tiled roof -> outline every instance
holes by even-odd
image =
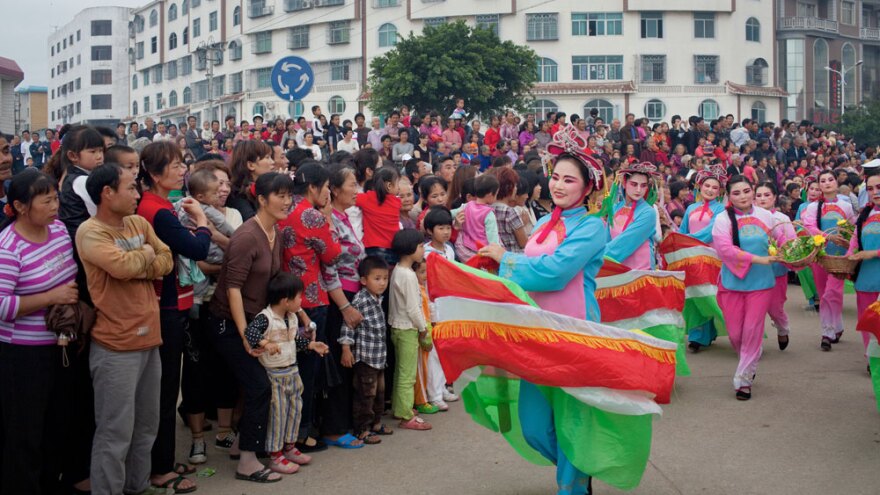
[[[22,70],[14,60],[0,56],[0,75],[5,78],[19,81],[24,78],[24,74]]]
[[[780,98],[788,96],[788,93],[780,87],[766,87],[752,86],[734,83],[727,80],[725,84],[728,92],[735,95],[757,96],[778,97]]]
[[[633,81],[621,81],[619,82],[589,82],[567,83],[539,83],[534,85],[533,89],[533,93],[538,95],[581,94],[602,94],[633,93],[637,92]]]

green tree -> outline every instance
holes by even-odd
[[[858,145],[868,145],[875,146],[880,145],[880,135],[877,131],[880,127],[880,100],[871,100],[869,101],[864,101],[857,107],[848,108],[846,112],[840,117],[839,121],[834,127],[837,131],[850,138],[854,139]]]
[[[399,38],[395,47],[383,56],[375,58],[371,64],[369,82],[371,93],[369,107],[376,112],[386,113],[405,104],[422,111],[437,110],[444,116],[451,114],[457,98],[464,98],[468,114],[487,114],[507,109],[524,111],[531,100],[530,89],[537,79],[537,56],[530,48],[507,41],[502,42],[492,30],[468,27],[463,20],[435,27],[428,27],[419,35],[411,34],[406,38]]]

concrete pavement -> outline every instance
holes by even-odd
[[[845,335],[830,353],[819,350],[818,314],[803,311],[804,301],[799,287],[791,286],[786,307],[792,322],[791,345],[782,353],[776,345],[775,329],[768,325],[768,334],[751,401],[735,401],[732,380],[737,358],[725,336],[700,354],[688,354],[693,376],[678,379],[672,403],[664,407],[664,415],[655,421],[652,455],[641,486],[629,493],[658,495],[687,494],[740,495],[880,494],[880,420],[862,355],[861,337],[853,329],[856,320],[854,295],[845,296]],[[472,423],[459,402],[449,412],[427,417],[434,425],[432,432],[397,431],[380,445],[347,451],[336,448],[314,455],[313,464],[275,484],[261,485],[233,480],[235,463],[209,445],[207,466],[217,469],[214,477],[197,479],[200,494],[234,495],[269,494],[385,494],[389,495],[470,494],[478,495],[511,494],[534,495],[555,493],[554,468],[534,466],[521,459],[499,436]],[[189,434],[181,427],[178,432],[178,460],[185,460],[189,447]],[[594,481],[595,494],[625,493]]]

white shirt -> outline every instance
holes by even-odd
[[[359,150],[358,142],[353,139],[347,143],[345,140],[339,141],[336,145],[338,151],[345,151],[350,153],[354,153],[354,152]]]
[[[305,149],[309,149],[312,151],[313,159],[319,162],[322,158],[322,156],[320,148],[315,144],[314,144],[309,147],[310,146],[303,146],[301,147]]]
[[[431,241],[426,242],[424,246],[426,255],[430,253],[435,253],[445,258],[449,261],[455,261],[455,253],[454,248],[451,243],[447,242],[444,246],[444,251],[441,251],[433,247]]]
[[[23,161],[27,162],[27,158],[33,157],[32,156],[30,152],[30,147],[33,143],[32,139],[28,141],[22,141],[20,146],[21,152],[23,156]]]
[[[166,133],[165,135],[159,134],[161,133],[156,133],[153,138],[153,142],[170,141],[173,139],[170,135]]]

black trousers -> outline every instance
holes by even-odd
[[[151,471],[155,474],[164,474],[173,471],[175,460],[176,436],[176,410],[181,384],[181,360],[183,355],[185,335],[189,322],[187,311],[160,309],[160,313],[162,344],[159,349],[162,371],[160,389],[159,429],[151,454]]]
[[[303,400],[302,417],[298,436],[301,442],[309,436],[317,433],[317,427],[320,423],[320,419],[316,417],[316,399],[319,393],[322,394],[324,389],[324,365],[321,357],[311,351],[297,352],[297,361],[303,386]],[[327,306],[304,309],[309,317],[317,326],[316,335],[316,340],[327,343],[326,330]]]
[[[247,353],[234,321],[211,316],[211,339],[218,354],[233,373],[243,396],[243,411],[239,423],[239,443],[241,451],[264,452],[271,397],[270,383],[265,369],[258,360]]]
[[[0,404],[3,434],[2,475],[0,479],[0,494],[45,494],[52,493],[60,472],[59,465],[57,437],[65,406],[60,399],[62,364],[61,348],[53,345],[30,346],[0,343]]]
[[[338,343],[343,323],[343,317],[337,305],[331,301],[328,310],[326,322],[326,331],[327,343],[330,349],[330,354],[323,359],[332,359],[341,379],[341,383],[335,386],[326,388],[320,402],[320,407],[322,418],[320,431],[322,435],[340,435],[353,430],[352,398],[353,394],[353,369],[341,366],[342,346]],[[346,297],[350,302],[354,297],[355,293],[345,292]]]
[[[235,379],[230,367],[225,364],[219,356],[210,335],[212,331],[207,305],[200,305],[198,319],[190,319],[185,334],[182,379],[182,400],[179,410],[182,414],[197,414],[202,413],[213,414],[215,408],[228,409],[234,408],[237,402],[238,390]]]

